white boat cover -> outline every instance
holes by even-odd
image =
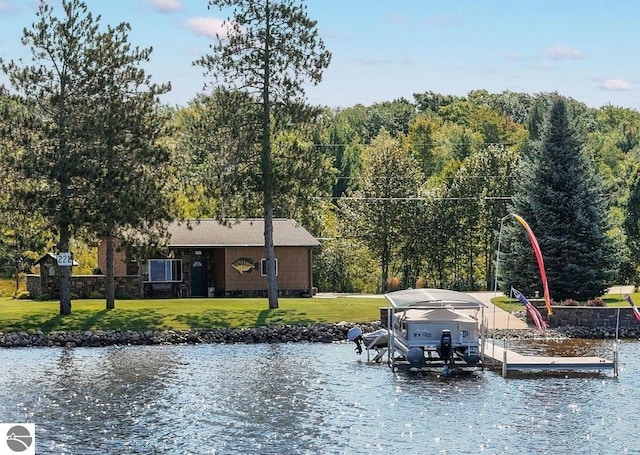
[[[433,308],[450,307],[458,309],[480,309],[486,307],[481,301],[467,294],[461,292],[443,289],[421,288],[390,292],[384,295],[391,306],[396,309],[417,308]]]
[[[476,323],[476,319],[464,314],[462,314],[450,308],[437,308],[433,309],[410,309],[405,312],[401,318],[404,320],[420,321],[441,322]]]

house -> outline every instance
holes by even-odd
[[[226,225],[212,219],[202,219],[185,222],[175,222],[169,225],[167,248],[162,253],[138,262],[126,256],[125,251],[115,251],[114,276],[138,274],[142,282],[142,296],[147,297],[182,297],[247,296],[262,297],[267,295],[267,281],[265,265],[264,219],[249,219],[230,222]],[[312,266],[312,249],[320,244],[311,234],[295,221],[290,219],[273,219],[273,235],[279,296],[311,295],[313,291]],[[106,270],[106,242],[101,242],[98,251],[98,263],[101,270]]]

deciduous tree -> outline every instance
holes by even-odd
[[[415,225],[415,220],[411,215],[414,211],[408,208],[413,204],[419,204],[419,190],[423,177],[417,161],[406,153],[397,140],[393,138],[383,129],[376,139],[365,149],[362,170],[359,176],[358,189],[348,198],[340,200],[339,204],[343,217],[345,236],[357,239],[367,246],[378,257],[381,273],[380,289],[385,292],[390,268],[394,261],[398,264],[404,245],[408,240],[407,232],[414,232],[409,227]]]

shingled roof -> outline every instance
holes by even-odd
[[[185,222],[174,222],[169,225],[169,247],[205,247],[264,246],[264,219],[231,220],[226,226],[215,219],[202,219]],[[309,247],[318,246],[319,242],[305,229],[295,221],[290,219],[273,219],[273,234],[274,246],[305,246]]]

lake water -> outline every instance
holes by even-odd
[[[9,349],[0,350],[0,423],[36,423],[37,454],[398,454],[640,454],[638,403],[640,398],[640,341],[620,343],[620,375],[615,380],[610,372],[600,376],[574,377],[524,377],[503,379],[498,373],[487,370],[455,378],[394,373],[385,365],[370,365],[359,361],[352,344],[304,344],[149,346],[62,349],[54,348]],[[573,342],[579,349],[610,353],[613,342]]]

